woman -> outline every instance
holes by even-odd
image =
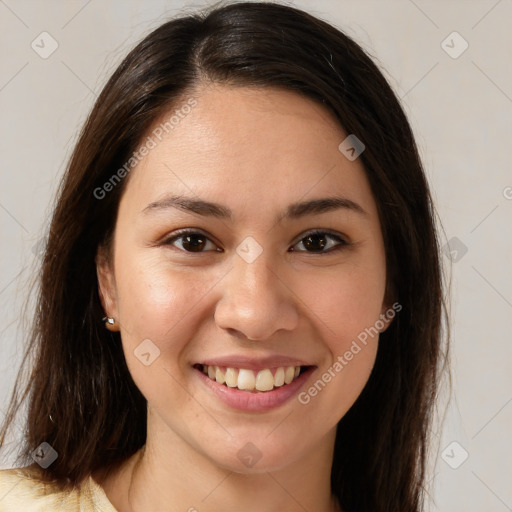
[[[28,384],[18,382],[0,439],[2,443],[21,401],[29,396],[25,443],[19,459],[24,468],[0,471],[0,512],[65,509],[134,512],[153,510],[421,511],[431,415],[446,354],[441,337],[442,283],[432,201],[409,124],[387,81],[360,47],[340,31],[296,8],[266,3],[238,3],[167,22],[150,34],[129,54],[106,85],[87,120],[64,177],[44,258],[37,315],[29,352],[37,355]]]

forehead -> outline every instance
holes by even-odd
[[[263,215],[262,206],[274,213],[286,204],[295,202],[299,199],[334,194],[347,196],[359,203],[364,203],[366,211],[374,209],[373,200],[363,166],[359,160],[349,161],[337,148],[347,135],[332,113],[319,104],[296,93],[276,88],[251,88],[214,85],[202,87],[190,96],[198,103],[184,115],[174,117],[173,128],[159,140],[151,134],[181,108],[179,102],[168,112],[155,122],[149,132],[156,144],[134,169],[123,200],[141,209],[171,193],[192,196],[228,204],[235,215],[255,209]]]

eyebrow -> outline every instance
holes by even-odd
[[[307,201],[294,203],[288,206],[284,212],[277,215],[274,221],[277,223],[283,220],[295,220],[310,215],[317,215],[330,212],[341,209],[355,212],[363,216],[368,216],[368,213],[357,203],[347,198],[336,196],[325,197]],[[158,201],[152,202],[141,211],[146,214],[152,212],[176,208],[188,212],[204,216],[209,216],[226,220],[232,220],[233,214],[230,209],[220,204],[199,199],[182,196],[169,196]]]

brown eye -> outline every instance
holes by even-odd
[[[172,245],[185,252],[199,253],[204,252],[208,245],[211,244],[211,248],[206,250],[219,250],[207,236],[199,232],[191,231],[180,231],[165,242],[165,245]]]
[[[305,249],[298,252],[322,253],[326,253],[332,250],[340,249],[349,244],[338,236],[324,231],[316,231],[308,234],[299,241],[298,245],[302,244]],[[294,252],[295,249],[291,248]]]
[[[201,235],[187,235],[182,237],[182,246],[188,251],[195,252],[199,252],[204,249],[204,247],[206,244],[206,238]]]

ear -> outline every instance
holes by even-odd
[[[402,305],[397,301],[395,300],[397,295],[395,286],[392,281],[387,280],[386,283],[380,316],[376,326],[378,327],[379,333],[385,332],[391,324],[397,313],[402,309]]]
[[[98,291],[101,303],[106,316],[118,320],[118,310],[116,286],[113,265],[110,256],[107,252],[107,249],[103,247],[99,247],[95,258],[97,278],[98,280]]]
[[[384,301],[379,320],[380,321],[378,325],[382,327],[378,329],[380,334],[386,331],[393,321],[398,312],[402,309],[402,305],[398,302],[395,301],[393,304],[390,304],[390,301]]]
[[[387,303],[385,305],[384,303],[379,317],[379,321],[378,326],[382,327],[378,329],[380,334],[381,334],[387,330],[392,321],[392,317],[391,319],[389,315],[390,308]]]

